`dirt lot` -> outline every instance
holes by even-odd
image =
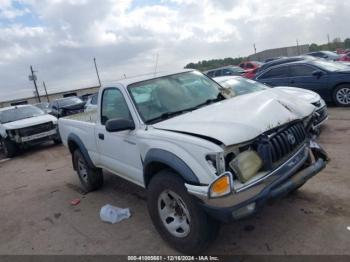
[[[105,174],[105,187],[100,191],[83,195],[79,187],[79,181],[72,169],[69,152],[62,146],[54,146],[48,144],[29,151],[14,159],[0,162],[0,254],[176,254],[161,239],[151,224],[146,207],[145,191],[113,175]],[[218,239],[207,253],[214,254],[350,254],[350,213],[350,110],[330,108],[330,121],[329,119],[319,140],[329,153],[332,161],[324,171],[310,181],[296,194],[273,202],[254,218],[223,226]],[[99,211],[102,206],[108,203],[121,207],[129,207],[132,211],[132,217],[118,224],[112,225],[101,222],[99,218]],[[80,198],[82,203],[73,207],[69,202],[75,198]]]

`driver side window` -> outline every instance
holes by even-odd
[[[123,119],[133,121],[127,104],[125,100],[123,95],[119,89],[114,88],[110,88],[105,90],[104,91],[102,96],[101,115],[101,125],[105,125],[106,122],[111,119]]]

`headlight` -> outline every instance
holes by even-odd
[[[246,182],[256,175],[260,168],[262,167],[263,163],[262,159],[259,156],[255,151],[248,150],[241,153],[234,158],[229,164],[231,168],[235,173],[241,182],[245,183]]]
[[[225,166],[224,155],[223,153],[219,153],[215,154],[210,154],[206,156],[206,160],[212,172],[217,174],[218,175],[222,174],[225,170]]]
[[[307,127],[310,123],[311,120],[313,116],[313,114],[312,114],[309,116],[304,118],[303,121],[304,127]]]
[[[208,197],[211,198],[222,197],[227,195],[231,193],[231,181],[232,179],[230,173],[227,172],[222,175],[212,183],[209,187]]]

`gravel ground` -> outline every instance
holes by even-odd
[[[151,223],[146,207],[146,196],[144,190],[110,174],[105,173],[105,185],[102,190],[84,195],[81,190],[77,176],[73,172],[69,153],[64,147],[47,144],[27,151],[13,159],[0,161],[0,176],[1,180],[0,195],[0,254],[177,254],[161,240]],[[307,183],[298,193],[270,203],[256,216],[246,220],[223,226],[217,240],[208,251],[208,254],[296,254],[350,254],[350,176],[350,118],[349,109],[330,108],[330,118],[324,127],[319,140],[328,152],[332,160],[326,169]],[[132,217],[112,226],[99,220],[99,208],[108,203],[121,207],[129,207],[132,212]],[[82,201],[76,206],[71,206],[70,201],[78,197]]]

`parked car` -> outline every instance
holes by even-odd
[[[264,64],[257,70],[257,74],[259,74],[271,67],[283,64],[300,61],[309,60],[313,60],[317,59],[311,56],[296,56],[294,57],[287,57],[279,59],[274,60],[270,62]]]
[[[340,63],[347,66],[350,66],[350,62],[341,61],[337,61]]]
[[[245,72],[245,70],[237,66],[225,66],[227,67],[223,67],[214,69],[204,72],[207,76],[212,77],[226,76],[233,75],[243,75]]]
[[[340,63],[331,62],[317,59],[312,61],[302,61],[279,65],[271,68],[257,75],[255,79],[260,82],[264,83],[271,86],[289,86],[298,87],[311,90],[317,93],[327,102],[333,102],[340,106],[350,106],[350,68],[347,66]]]
[[[340,55],[340,57],[338,61],[350,62],[350,53],[346,53],[348,54],[344,54]]]
[[[249,94],[255,92],[263,92],[269,95],[274,98],[279,99],[277,98],[287,99],[291,100],[298,99],[305,101],[311,104],[316,107],[316,111],[318,115],[314,119],[312,130],[311,130],[313,134],[318,135],[320,131],[319,126],[325,122],[328,118],[327,106],[324,100],[316,93],[312,91],[300,88],[281,86],[273,88],[270,87],[258,82],[237,76],[231,76],[229,77],[224,77],[212,78],[217,82],[224,88],[228,88],[233,92],[230,92],[230,96],[235,97],[242,95]]]
[[[63,98],[55,100],[50,103],[49,108],[51,110],[51,114],[58,118],[71,115],[74,114],[80,113],[84,111],[85,103],[84,101],[77,97],[66,97],[68,98]]]
[[[247,61],[240,63],[239,66],[240,67],[245,70],[253,70],[258,68],[262,66],[263,63],[255,61]]]
[[[85,109],[84,111],[86,112],[91,111],[95,111],[97,110],[98,94],[99,93],[97,93],[90,95],[90,96],[87,100],[86,104],[85,105]]]
[[[282,56],[279,57],[275,57],[269,58],[264,61],[264,63],[266,63],[276,60],[286,58],[288,57]]]
[[[39,108],[31,105],[21,105],[19,106],[0,108],[0,140],[4,153],[6,157],[13,157],[17,153],[18,149],[42,143],[52,139],[56,143],[60,143],[57,126],[57,118],[47,114]]]
[[[326,166],[327,155],[315,141],[309,140],[308,131],[315,115],[315,107],[301,100],[275,99],[261,92],[257,92],[231,99],[224,99],[224,89],[213,80],[196,71],[184,71],[173,74],[160,74],[128,79],[100,88],[96,121],[86,120],[85,113],[77,116],[59,119],[59,128],[63,142],[72,154],[73,165],[85,190],[89,191],[99,189],[103,183],[102,169],[106,169],[138,185],[147,189],[147,204],[150,216],[156,228],[165,241],[182,253],[197,254],[204,250],[217,234],[219,221],[228,222],[244,218],[256,212],[268,199],[286,194],[297,189]]]
[[[33,105],[35,106],[42,110],[46,113],[51,113],[51,111],[49,107],[50,103],[49,105],[49,102],[43,102],[39,103]]]
[[[311,52],[306,54],[306,55],[311,56],[318,58],[321,58],[332,61],[336,61],[339,60],[340,56],[340,55],[334,52],[328,51],[319,51],[315,52]]]

